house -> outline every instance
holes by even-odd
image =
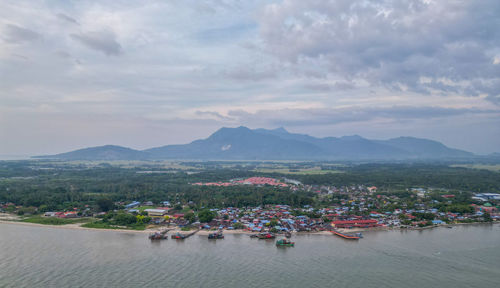
[[[148,213],[148,216],[153,217],[162,217],[166,215],[168,211],[169,210],[163,209],[145,209],[144,211]]]

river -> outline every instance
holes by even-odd
[[[0,287],[261,287],[467,287],[498,287],[500,280],[500,225],[472,225],[416,231],[390,231],[364,232],[364,238],[358,241],[346,240],[330,235],[299,235],[292,238],[297,246],[288,248],[277,248],[273,241],[252,239],[242,234],[228,235],[222,240],[207,240],[206,236],[195,235],[185,240],[165,240],[151,243],[146,234],[108,231],[94,231],[8,224],[0,224]]]

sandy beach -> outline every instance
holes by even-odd
[[[138,233],[147,234],[160,231],[164,229],[172,229],[168,227],[152,227],[145,230],[116,229],[95,228],[91,228],[81,227],[84,223],[80,223],[60,225],[41,224],[24,222],[17,221],[15,220],[0,220],[0,224],[21,225],[28,226],[41,227],[45,227],[63,229],[91,230],[96,231],[106,231],[124,233]],[[252,232],[244,230],[224,230],[224,234],[247,234],[245,235],[257,234],[256,232]],[[318,232],[295,232],[291,234],[296,235],[305,234],[312,235],[330,235],[330,232],[326,231],[320,231]],[[168,234],[183,233],[189,233],[195,230],[187,231],[183,231],[174,227],[172,230],[169,230]],[[215,232],[211,230],[201,230],[196,233],[199,235],[208,236],[209,233]]]
[[[183,231],[177,227],[155,226],[151,226],[144,230],[118,229],[92,228],[82,227],[83,223],[79,223],[60,225],[43,224],[23,222],[19,221],[21,218],[15,215],[4,213],[0,213],[0,224],[19,225],[39,227],[45,227],[63,229],[92,230],[93,231],[105,231],[123,233],[134,233],[147,234],[164,230],[165,229],[169,229],[169,234],[182,233],[190,233],[195,230],[187,231]],[[411,228],[387,227],[364,228],[340,229],[336,229],[342,233],[353,233],[371,231],[407,230],[420,230],[438,228],[438,227],[466,225],[489,224],[491,223],[457,223],[453,224],[450,224],[434,226]],[[319,231],[317,232],[292,232],[292,235],[331,235],[330,231]],[[224,230],[224,234],[244,234],[249,235],[256,234],[258,233],[245,230]],[[214,232],[214,230],[201,230],[196,233],[199,235],[208,236],[208,234]],[[494,222],[490,224],[498,224]]]

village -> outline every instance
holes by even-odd
[[[298,190],[302,190],[314,193],[319,201],[328,200],[330,204],[321,208],[308,205],[297,207],[277,204],[252,207],[235,207],[213,208],[200,207],[194,202],[185,203],[165,201],[158,203],[147,201],[117,202],[113,204],[114,210],[100,212],[88,205],[81,209],[75,208],[64,211],[44,211],[41,217],[48,218],[75,219],[87,217],[95,221],[83,225],[93,228],[119,228],[142,227],[152,229],[165,227],[185,231],[198,229],[252,232],[256,233],[263,232],[278,233],[331,231],[333,229],[342,229],[346,231],[357,231],[369,229],[419,229],[461,223],[492,222],[500,220],[499,206],[500,194],[488,193],[476,193],[470,200],[471,204],[454,204],[455,194],[433,194],[433,189],[415,188],[408,188],[405,194],[378,193],[377,187],[361,185],[342,186],[314,185],[303,185],[297,181],[289,179],[278,179],[262,177],[253,177],[246,179],[239,179],[226,182],[196,183],[191,185],[208,186],[248,185],[262,186],[267,185],[290,189],[290,194]],[[0,203],[0,212],[31,211],[32,215],[37,213],[36,207],[26,208],[17,206],[13,208],[12,203]]]

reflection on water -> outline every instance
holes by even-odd
[[[365,232],[365,238],[359,241],[351,241],[328,235],[306,235],[294,236],[295,247],[275,247],[275,241],[251,239],[246,235],[226,235],[224,240],[208,241],[206,236],[196,235],[185,240],[149,241],[146,234],[100,231],[88,231],[26,226],[11,224],[0,224],[0,287],[134,287],[147,285],[153,287],[334,287],[496,287],[500,280],[500,225],[461,226],[450,229],[442,228],[418,231]]]

